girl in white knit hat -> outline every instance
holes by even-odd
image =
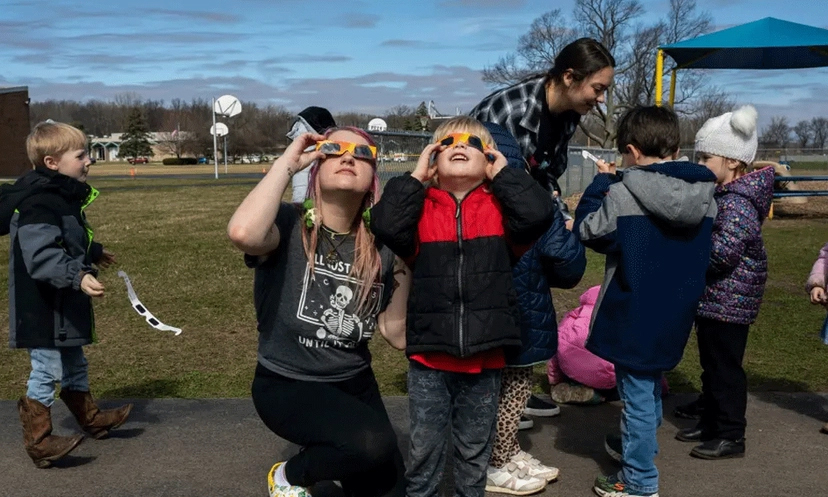
[[[707,285],[698,308],[696,322],[700,360],[703,371],[700,402],[701,419],[695,427],[680,430],[675,437],[681,441],[702,443],[691,451],[692,456],[707,459],[718,459],[744,456],[745,450],[747,380],[742,364],[749,327],[757,317],[767,277],[767,258],[761,234],[762,221],[767,217],[772,200],[774,175],[771,167],[748,173],[748,167],[754,160],[757,147],[757,111],[751,106],[744,106],[737,110],[709,119],[697,133],[695,143],[696,160],[710,169],[718,177],[715,198],[718,209],[713,228],[711,258],[707,274]]]

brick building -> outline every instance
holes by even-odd
[[[28,86],[0,88],[0,178],[16,178],[32,168],[26,153],[25,140],[30,131],[29,103]]]

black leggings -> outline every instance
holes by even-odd
[[[697,318],[697,333],[700,361],[702,368],[702,400],[704,408],[700,423],[703,430],[702,436],[704,440],[717,438],[735,440],[743,438],[745,434],[747,397],[747,379],[742,364],[748,337],[749,325],[728,323],[705,318]]]
[[[252,396],[256,410],[266,426],[279,436],[302,447],[301,451],[289,460],[285,467],[286,478],[291,484],[306,487],[321,481],[339,480],[346,495],[362,497],[392,497],[403,496],[405,491],[404,466],[397,440],[380,395],[377,383],[372,370],[368,369],[355,377],[341,382],[318,382],[294,380],[277,374],[258,364],[252,386]]]

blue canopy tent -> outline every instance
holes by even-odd
[[[670,97],[669,101],[672,106],[675,100],[676,70],[689,68],[704,69],[786,69],[820,67],[828,66],[828,30],[768,17],[763,19],[672,44],[659,47],[656,64],[656,104],[661,106],[664,54],[668,55],[677,63],[671,73]]]

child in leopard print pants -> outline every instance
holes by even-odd
[[[521,449],[517,437],[519,421],[532,391],[532,365],[544,363],[556,353],[558,341],[556,316],[549,287],[571,288],[580,281],[586,266],[585,250],[575,235],[568,230],[563,215],[558,210],[551,228],[516,262],[512,274],[519,304],[522,338],[522,349],[506,357],[507,367],[503,369],[495,439],[487,473],[486,491],[510,494],[539,491],[558,477],[558,469],[544,465]],[[526,164],[516,141],[509,132],[497,124],[484,123],[500,150],[507,159],[509,167],[524,169]]]

